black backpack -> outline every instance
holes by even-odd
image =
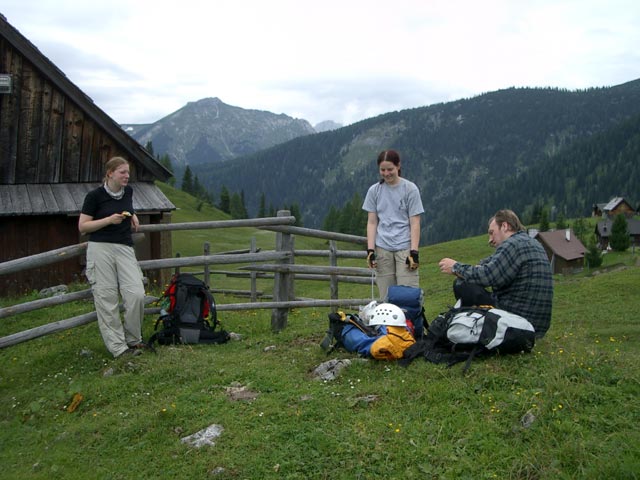
[[[174,275],[161,300],[162,304],[162,314],[157,320],[154,328],[155,332],[147,343],[151,348],[156,340],[161,345],[181,343],[188,344],[217,344],[227,342],[230,338],[229,333],[222,329],[216,330],[219,325],[215,301],[207,285],[201,280],[188,272]]]
[[[437,317],[430,323],[426,336],[405,351],[399,364],[406,366],[414,359],[421,356],[427,361],[434,363],[446,363],[449,367],[460,362],[466,362],[463,373],[469,369],[471,361],[476,357],[497,354],[509,354],[532,351],[535,341],[535,331],[530,322],[523,317],[506,311],[494,308],[453,308]]]

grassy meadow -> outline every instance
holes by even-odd
[[[449,368],[416,360],[405,369],[394,363],[362,360],[346,352],[325,353],[318,347],[328,323],[326,309],[301,309],[290,312],[288,328],[276,334],[271,331],[269,310],[220,313],[224,328],[241,336],[224,345],[170,346],[135,358],[113,360],[106,351],[95,323],[0,350],[0,478],[8,479],[379,479],[637,479],[640,475],[640,324],[636,315],[640,310],[640,270],[638,258],[630,252],[607,256],[599,271],[555,277],[554,315],[550,331],[529,354],[476,360],[465,377],[459,365]],[[483,236],[421,248],[420,274],[429,319],[452,304],[451,278],[438,273],[437,262],[443,255],[472,263],[492,252]],[[247,248],[252,235],[262,249],[273,249],[275,233],[250,229],[174,232],[174,249],[184,256],[201,254],[203,241],[211,242],[213,252]],[[81,302],[0,319],[1,336],[93,310],[91,302]],[[223,214],[163,185],[177,207],[173,222],[225,219]],[[313,368],[332,358],[353,360],[333,382],[313,379]],[[215,423],[224,429],[213,445],[196,448],[180,440]],[[329,298],[329,286],[321,282],[296,282],[297,296]],[[248,281],[214,273],[212,288],[247,288]],[[340,285],[341,297],[366,298],[371,295],[370,285]],[[326,248],[326,241],[295,237],[298,249]],[[3,307],[37,298],[35,293],[27,298],[0,298]],[[147,316],[143,327],[145,336],[152,334],[155,317]],[[216,294],[217,303],[235,303],[247,300]],[[243,388],[249,398],[234,399],[232,393]],[[264,280],[259,285],[268,295],[271,282]],[[341,265],[361,265],[365,261],[349,260]]]

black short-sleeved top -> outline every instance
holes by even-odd
[[[91,216],[95,220],[108,217],[115,213],[120,213],[127,211],[133,214],[133,189],[127,184],[124,195],[121,199],[117,200],[112,197],[108,194],[103,185],[87,193],[82,208],[81,213]],[[131,233],[131,218],[127,217],[119,224],[111,224],[89,234],[89,240],[95,242],[118,243],[133,246],[133,241]]]

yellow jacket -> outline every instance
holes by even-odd
[[[379,337],[371,346],[370,353],[373,358],[383,360],[396,360],[402,358],[404,350],[414,344],[415,340],[411,333],[405,327],[395,326],[386,326],[387,334]]]

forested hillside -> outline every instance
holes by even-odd
[[[607,201],[611,195],[622,194],[637,202],[638,196],[630,179],[637,178],[638,160],[633,161],[638,123],[631,119],[640,114],[640,80],[614,87],[574,91],[547,89],[514,88],[485,94],[474,98],[385,114],[333,131],[301,137],[211,169],[204,166],[194,169],[203,184],[217,193],[224,186],[233,192],[243,192],[249,213],[254,215],[262,194],[268,203],[276,206],[299,204],[306,226],[319,227],[332,206],[341,207],[358,192],[362,195],[378,177],[375,159],[380,150],[390,148],[399,150],[403,159],[402,174],[419,185],[425,206],[423,243],[433,243],[481,233],[486,229],[486,218],[498,208],[511,207],[524,214],[539,202],[571,215],[588,211],[593,203]]]

